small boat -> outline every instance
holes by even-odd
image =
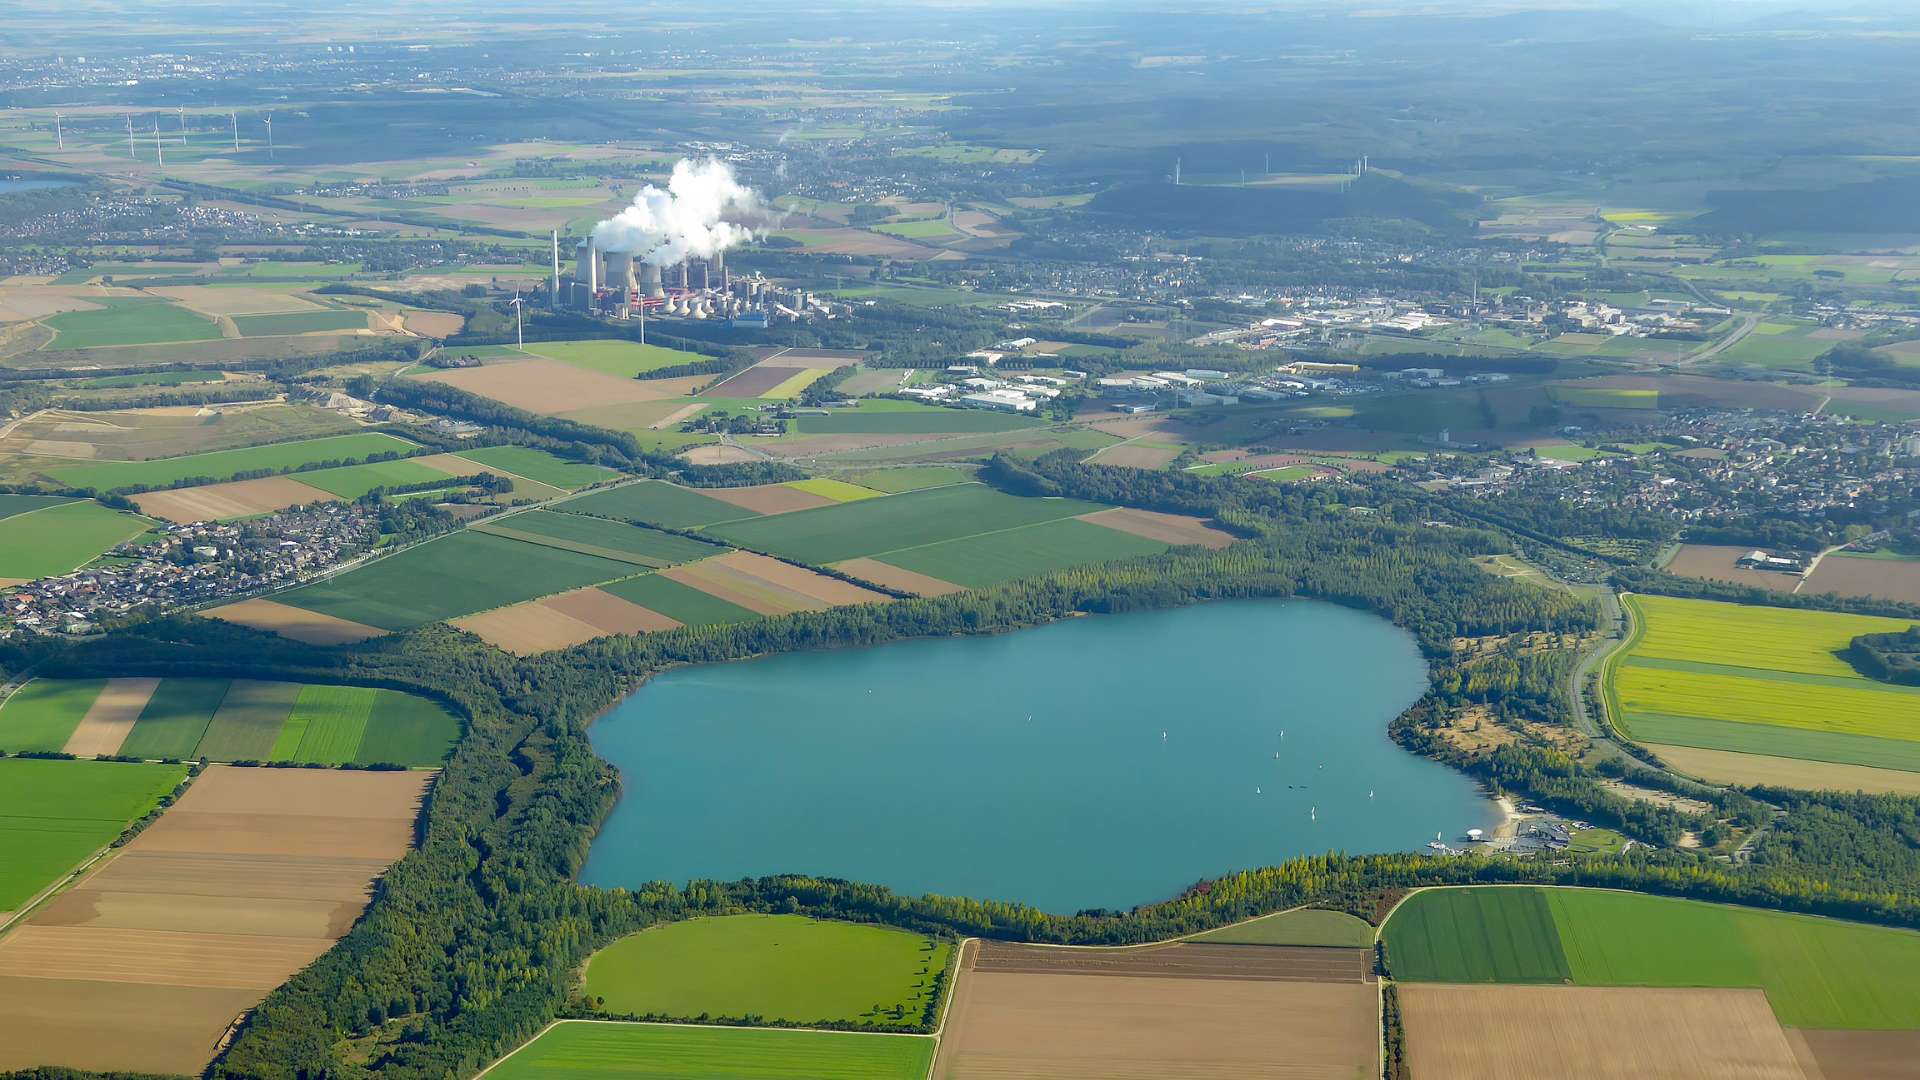
[[[1317,820],[1317,807],[1310,807],[1310,821]]]
[[[1256,786],[1256,795],[1259,795],[1263,792],[1259,786]]]
[[[1167,741],[1168,735],[1167,731],[1163,730],[1162,735],[1163,742]]]
[[[1274,758],[1277,760],[1280,756],[1279,752],[1276,751],[1274,754]]]
[[[1374,791],[1370,789],[1368,796],[1369,799],[1373,799],[1375,795]]]

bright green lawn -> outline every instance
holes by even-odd
[[[602,1007],[609,1014],[688,1019],[702,1015],[734,1019],[752,1016],[803,1023],[839,1021],[870,1024],[915,1024],[925,1018],[951,946],[918,934],[872,925],[814,920],[805,916],[753,914],[693,919],[659,926],[628,936],[595,954],[586,967],[586,993],[606,1001]]]
[[[88,500],[67,502],[0,519],[0,579],[32,579],[63,574],[93,561],[104,552],[147,531],[150,523],[140,518]]]
[[[785,1030],[568,1022],[553,1028],[493,1068],[489,1080],[573,1080],[602,1077],[626,1080],[923,1080],[931,1066],[936,1041],[927,1037]]]
[[[824,477],[817,477],[804,480],[789,482],[786,486],[830,499],[836,502],[847,502],[876,497],[883,492],[843,481]]]
[[[823,564],[1070,517],[1103,509],[1101,505],[1069,499],[1021,498],[977,484],[965,484],[834,505],[710,527],[706,532],[741,546],[805,562]]]
[[[185,778],[186,766],[153,764],[0,758],[0,911],[13,910],[72,869],[94,851],[110,842],[135,819],[144,815]]]
[[[543,450],[518,446],[506,445],[459,452],[459,457],[543,484],[571,491],[591,484],[613,479],[620,475],[617,471],[602,466],[565,460]]]
[[[301,736],[290,752],[282,760],[335,765],[354,761],[370,720],[377,692],[374,688],[333,685],[308,685],[301,688],[285,731],[301,730]]]
[[[879,554],[880,561],[958,585],[980,588],[1076,566],[1161,553],[1169,549],[1167,543],[1069,518]]]
[[[1237,925],[1196,935],[1194,941],[1221,944],[1371,948],[1375,937],[1374,927],[1361,919],[1343,912],[1309,908],[1279,913]]]
[[[187,309],[159,299],[116,297],[112,298],[92,298],[91,302],[104,305],[101,309],[63,312],[42,321],[57,333],[50,347],[61,349],[76,349],[103,346],[167,343],[218,339],[222,335],[217,324]]]
[[[935,239],[958,235],[954,227],[943,218],[917,220],[871,226],[874,231],[909,239]]]
[[[103,462],[55,467],[45,471],[62,484],[105,491],[134,486],[159,487],[193,478],[224,482],[238,473],[259,470],[281,470],[327,461],[359,461],[376,454],[416,450],[415,444],[394,436],[371,431],[144,461]]]

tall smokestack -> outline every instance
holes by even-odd
[[[690,260],[687,258],[682,258],[679,265],[680,275],[680,287],[683,291],[690,289]]]

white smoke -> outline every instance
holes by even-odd
[[[689,257],[707,258],[752,239],[752,230],[739,222],[759,218],[763,212],[758,193],[738,182],[729,164],[711,158],[699,163],[684,158],[675,164],[665,190],[650,184],[641,188],[630,205],[612,218],[599,222],[592,230],[593,245],[602,252],[631,252],[637,260],[657,266],[669,266]]]

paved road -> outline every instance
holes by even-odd
[[[1724,338],[1702,349],[1690,354],[1679,362],[1682,366],[1698,364],[1711,359],[1732,347],[1754,332],[1760,321],[1760,315],[1743,313],[1738,316],[1741,320],[1741,325]]]

